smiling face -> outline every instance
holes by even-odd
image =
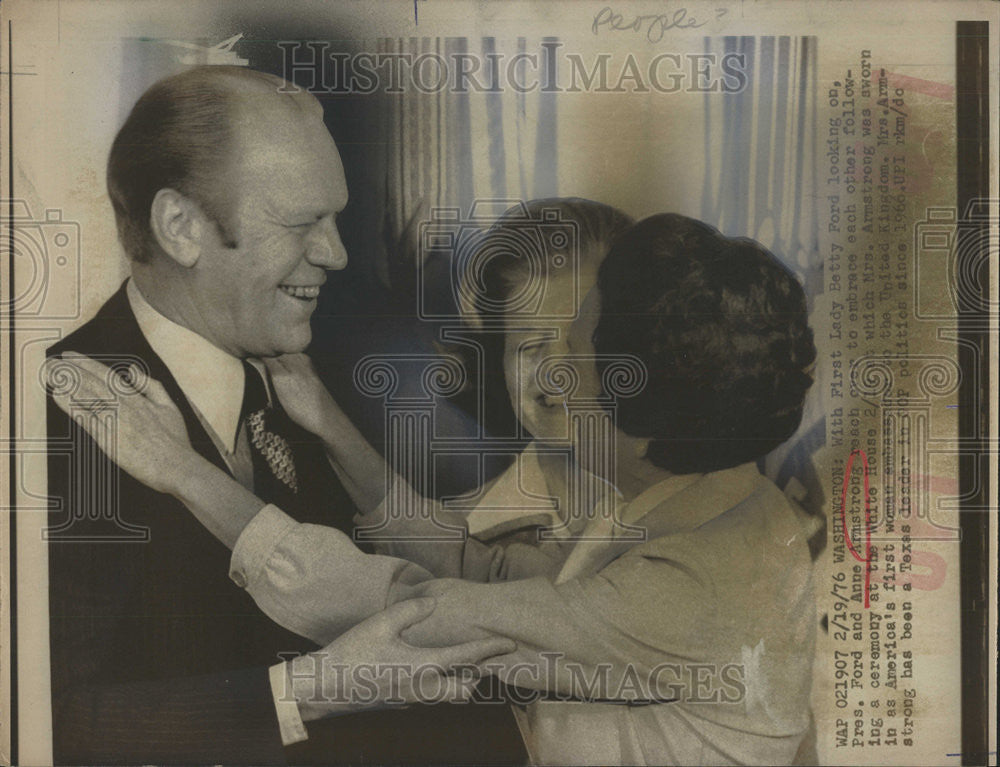
[[[587,333],[579,330],[583,316],[575,304],[579,299],[575,290],[573,278],[568,275],[549,279],[544,294],[541,309],[542,314],[569,316],[577,315],[575,319],[538,321],[527,318],[508,318],[505,325],[504,348],[504,375],[510,399],[521,425],[537,440],[564,440],[569,437],[569,415],[566,396],[552,393],[553,384],[542,388],[539,379],[540,366],[547,358],[593,356],[593,346]],[[595,375],[588,370],[594,363],[577,361],[570,363],[576,371],[581,385],[572,396],[595,396],[592,382]],[[581,270],[579,282],[580,296],[589,294],[596,278],[596,267]]]
[[[199,332],[219,347],[238,357],[276,355],[303,351],[311,339],[310,319],[328,269],[344,269],[348,259],[337,229],[336,218],[348,201],[347,185],[339,153],[319,113],[278,101],[239,121],[231,166],[220,188],[236,197],[227,232],[237,247],[216,227],[209,227],[191,284],[198,310]]]

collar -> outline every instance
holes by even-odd
[[[244,393],[244,373],[241,360],[223,351],[196,333],[168,319],[151,306],[131,278],[126,289],[128,299],[140,329],[154,352],[160,357],[195,410],[229,453],[234,453]]]
[[[469,532],[475,536],[493,538],[515,528],[531,524],[558,525],[560,521],[553,505],[541,499],[549,497],[547,483],[538,458],[537,442],[531,441],[519,456],[486,490],[466,519]],[[528,507],[529,499],[536,499],[536,504]]]

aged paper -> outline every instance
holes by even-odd
[[[385,553],[391,521],[416,516],[437,526],[419,545],[440,548],[465,539],[571,553],[549,577],[557,594],[608,575],[631,549],[671,537],[629,509],[629,461],[677,480],[754,462],[801,529],[780,542],[761,521],[741,552],[690,538],[694,577],[711,583],[710,620],[700,599],[659,585],[655,552],[620,604],[643,604],[643,621],[614,604],[587,625],[623,631],[621,643],[537,646],[648,672],[648,648],[670,663],[701,663],[708,682],[685,666],[682,705],[614,685],[597,695],[547,688],[546,674],[535,669],[531,698],[477,703],[447,737],[481,740],[484,761],[663,763],[996,764],[997,340],[1000,202],[997,197],[998,6],[984,2],[442,2],[164,2],[8,0],[3,6],[2,337],[3,341],[2,710],[0,753],[6,763],[365,761],[468,762],[471,753],[400,742],[385,753],[318,734],[292,746],[274,678],[233,675],[229,693],[178,693],[210,676],[251,665],[224,659],[250,633],[263,649],[262,670],[301,646],[266,642],[259,625],[313,637],[270,611],[233,615],[229,555],[192,517],[168,535],[137,482],[75,437],[53,435],[53,390],[68,396],[80,434],[117,407],[116,391],[101,408],[48,369],[46,352],[102,310],[132,273],[132,286],[164,275],[126,256],[106,182],[111,146],[140,96],[160,79],[210,65],[246,68],[274,75],[273,90],[318,106],[342,166],[343,190],[305,159],[296,181],[213,174],[215,200],[244,200],[251,225],[267,226],[278,209],[323,188],[333,204],[281,227],[331,226],[302,234],[304,247],[274,283],[303,315],[309,356],[347,418],[422,498],[388,498],[383,526],[355,530],[354,541]],[[633,457],[615,433],[671,444],[657,424],[682,408],[649,399],[648,424],[626,410],[629,400],[673,380],[658,361],[674,359],[680,377],[707,361],[663,357],[645,294],[660,283],[635,273],[635,332],[595,352],[587,298],[610,278],[599,260],[629,225],[666,212],[757,242],[802,287],[816,355],[803,370],[812,378],[797,426],[758,454],[726,447],[761,439],[756,432],[672,437],[705,461]],[[237,361],[300,350],[252,301],[283,253],[277,240],[261,240],[258,260],[235,266],[191,317],[235,317],[277,340],[234,353],[206,323],[177,321]],[[210,394],[226,374],[189,349],[167,359],[123,288],[118,305],[167,363],[190,424],[217,425],[227,397]],[[282,449],[249,422],[230,446],[204,441],[219,467],[239,479],[239,450],[264,449],[274,475],[302,499],[312,478],[281,467]],[[526,256],[530,275],[493,307],[483,236],[506,210],[508,227],[496,243]],[[259,134],[277,168],[301,147],[250,105],[231,124]],[[111,348],[124,321],[76,338],[115,371],[121,353],[154,379],[157,368],[131,348]],[[273,728],[274,750],[226,749],[214,717],[226,705],[234,731]],[[521,624],[476,625],[534,648],[535,626],[557,619],[519,604]],[[356,739],[391,742],[413,732],[364,712]],[[613,233],[598,237],[563,198],[598,202]],[[494,746],[477,711],[502,710],[512,749]],[[545,434],[520,395],[566,418],[563,435]],[[581,710],[595,717],[587,747],[569,742]],[[761,639],[723,650],[726,623]],[[790,312],[765,301],[746,315],[772,312],[778,335]],[[372,583],[362,565],[341,587],[361,592]],[[787,581],[795,550],[808,601]],[[233,167],[252,166],[251,153],[219,147]],[[724,573],[773,573],[756,584],[730,583]],[[320,235],[343,245],[319,257],[310,248]],[[582,370],[594,364],[603,377],[591,397]],[[322,289],[298,278],[310,268],[326,275]],[[73,728],[105,730],[97,746]],[[240,708],[255,683],[266,697]],[[308,559],[303,579],[327,572]],[[772,636],[784,622],[802,635]],[[215,750],[198,752],[199,728]],[[59,496],[51,473],[69,477]],[[691,409],[708,395],[691,390]],[[501,494],[499,475],[516,477]],[[571,489],[553,492],[555,474]]]

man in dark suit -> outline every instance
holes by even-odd
[[[200,67],[158,82],[141,97],[114,142],[108,162],[108,187],[132,275],[89,322],[52,348],[50,357],[74,351],[158,381],[180,410],[193,448],[263,498],[303,521],[333,525],[349,533],[355,509],[316,439],[292,423],[271,395],[266,371],[257,358],[304,350],[311,339],[310,320],[327,269],[342,269],[348,261],[335,223],[348,198],[340,156],[315,99],[277,78],[236,67]],[[280,698],[286,672],[279,654],[307,651],[316,646],[270,622],[228,577],[229,550],[176,500],[118,472],[73,419],[66,417],[50,400],[48,410],[50,495],[56,500],[49,529],[51,658],[55,763],[204,763],[522,761],[524,751],[506,706],[439,706],[355,714],[319,721],[305,730],[295,705]],[[391,649],[403,625],[381,623],[364,638],[370,647]],[[53,386],[73,389],[53,358]]]

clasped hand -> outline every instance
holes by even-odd
[[[420,647],[411,645],[401,637],[401,632],[431,616],[435,606],[434,598],[420,598],[397,603],[353,627],[321,650],[295,658],[287,665],[287,681],[304,720],[404,704],[466,701],[473,695],[484,664],[492,658],[514,652],[517,644],[508,638],[492,636],[443,647]]]

